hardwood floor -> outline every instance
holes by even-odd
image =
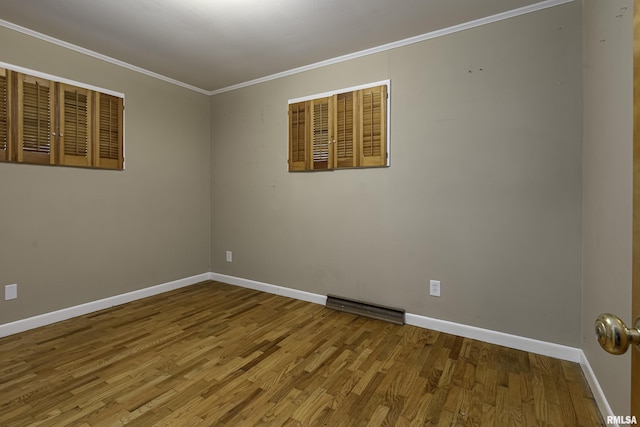
[[[401,326],[334,311],[318,305],[214,282],[203,283],[0,339],[0,426],[224,426],[272,425],[277,426],[591,426],[604,426],[579,365],[411,326]]]

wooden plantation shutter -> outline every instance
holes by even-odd
[[[302,101],[289,104],[289,171],[332,170],[342,168],[377,167],[388,165],[387,142],[387,84],[341,93],[337,93],[330,96]]]
[[[312,161],[311,168],[314,170],[322,170],[331,169],[333,163],[330,154],[330,148],[332,140],[332,105],[331,98],[322,98],[311,101],[312,109],[312,122],[311,126],[312,132]]]
[[[20,74],[18,80],[18,148],[17,155],[20,162],[47,164],[55,164],[55,147],[53,143],[54,105],[53,82],[47,80],[26,75]]]
[[[9,69],[0,68],[0,161],[115,169],[124,169],[124,99],[116,95],[102,93],[87,87],[54,81],[39,73],[37,77]]]
[[[309,131],[308,126],[310,122],[307,117],[308,110],[308,102],[301,102],[289,105],[289,171],[300,171],[308,169],[307,155],[308,149]]]
[[[381,166],[386,165],[387,160],[386,125],[386,86],[379,86],[374,88],[364,89],[359,91],[360,105],[360,115],[361,119],[360,123],[361,145],[361,166]]]
[[[8,92],[8,80],[9,76],[6,69],[0,68],[0,161],[6,161],[9,157],[9,137],[8,114],[9,97]]]
[[[354,105],[354,93],[350,92],[336,95],[336,109],[335,125],[334,166],[337,168],[347,168],[356,166],[356,143],[355,127],[356,119]]]
[[[118,97],[101,93],[97,93],[97,116],[95,138],[97,142],[97,150],[95,158],[96,166],[101,168],[116,169],[122,169],[124,160],[123,145],[123,110],[124,108],[123,99]]]
[[[91,104],[91,94],[89,90],[60,83],[59,98],[60,130],[59,133],[61,149],[60,154],[61,156],[60,163],[65,165],[80,166],[89,166],[91,163],[91,121],[90,112],[92,111]]]

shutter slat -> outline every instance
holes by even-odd
[[[8,88],[7,71],[4,69],[0,69],[0,160],[7,160],[7,154],[9,146],[8,135],[9,135],[8,131],[9,127],[8,122]]]
[[[96,157],[100,167],[105,167],[113,169],[122,169],[123,165],[123,99],[114,96],[103,94],[99,94],[99,111],[97,119],[97,128],[96,137],[98,140]]]
[[[346,93],[337,95],[336,100],[337,105],[336,112],[336,144],[335,149],[336,167],[351,167],[355,166],[355,156],[354,143],[355,139],[354,130],[354,103],[353,92]]]
[[[330,167],[329,162],[329,147],[330,117],[329,108],[330,98],[326,98],[313,101],[313,128],[312,145],[313,155],[312,157],[313,163],[312,169],[327,169]]]
[[[372,88],[361,90],[361,134],[362,166],[382,166],[386,165],[386,85]]]
[[[300,102],[289,105],[289,171],[299,171],[307,169],[308,161],[308,144],[309,108],[307,102]]]
[[[104,159],[117,159],[119,155],[118,148],[118,137],[117,114],[118,109],[116,103],[116,101],[107,96],[101,96],[100,119],[101,126],[100,131],[100,157]]]
[[[305,113],[304,104],[300,105],[296,105],[292,110],[292,130],[293,134],[292,147],[292,161],[296,162],[300,161],[304,161],[305,155],[305,143],[304,139],[305,135]]]
[[[7,80],[7,76],[5,70],[0,70],[2,72],[0,75],[0,150],[7,152],[6,151],[9,143],[8,139],[7,110],[8,101]],[[7,156],[4,154],[3,159]]]
[[[63,128],[64,142],[64,152],[65,156],[73,156],[85,158],[81,165],[88,165],[89,129],[88,131],[89,115],[88,95],[86,90],[80,90],[65,86],[64,91],[64,117]]]
[[[22,120],[23,136],[22,147],[24,151],[36,153],[51,154],[51,98],[50,87],[38,81],[32,81],[25,80],[23,83],[23,116]]]

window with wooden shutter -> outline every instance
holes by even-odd
[[[51,81],[27,75],[21,74],[18,80],[18,149],[17,154],[19,162],[46,164],[55,164],[55,147],[53,143],[54,107],[53,82]]]
[[[374,88],[364,89],[359,91],[360,105],[360,123],[362,139],[361,166],[378,166],[386,163],[387,154],[386,151],[386,120],[382,120],[386,115],[386,86],[379,86]]]
[[[90,166],[91,162],[91,145],[90,141],[91,129],[91,120],[90,116],[91,108],[91,95],[89,90],[64,84],[61,84],[59,92],[60,122],[61,164],[77,166]]]
[[[349,168],[388,166],[387,132],[388,102],[387,83],[378,84],[311,98],[307,100],[289,101],[289,171],[331,170]]]
[[[29,74],[23,68],[10,69],[7,64],[0,63],[0,161],[112,169],[124,169],[124,100],[122,96],[102,92],[81,84],[76,85],[71,82],[59,82],[42,73]]]
[[[312,160],[311,169],[316,170],[326,170],[332,168],[332,158],[329,151],[332,140],[332,129],[331,125],[332,119],[332,102],[331,98],[322,98],[311,101],[312,111],[312,121],[311,125],[312,135]]]
[[[289,105],[289,168],[293,171],[300,171],[308,169],[307,163],[308,141],[308,122],[307,115],[308,109],[307,102],[301,102]]]
[[[350,92],[336,95],[336,119],[335,121],[336,127],[334,151],[334,163],[337,168],[347,168],[356,166],[356,150],[355,143],[356,139],[355,134],[356,112],[354,109],[354,92]]]
[[[6,161],[9,157],[9,139],[8,116],[8,104],[9,100],[8,89],[8,82],[7,80],[9,77],[6,69],[0,67],[0,161]]]
[[[98,99],[97,106],[97,114],[98,118],[97,122],[96,139],[98,142],[98,149],[96,155],[96,165],[101,168],[118,169],[122,169],[123,165],[123,99],[117,97],[105,94],[97,94]]]

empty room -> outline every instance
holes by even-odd
[[[634,425],[640,417],[640,313],[640,214],[640,157],[633,151],[640,134],[640,71],[640,0],[306,0],[145,0],[118,2],[0,0],[0,426],[231,425],[343,426],[368,425],[577,426]]]

